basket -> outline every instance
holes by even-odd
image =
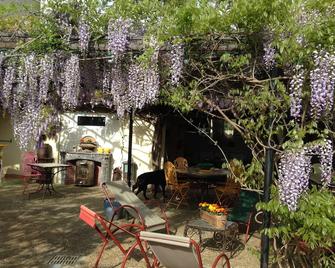
[[[201,209],[200,210],[200,218],[204,220],[210,224],[216,227],[221,227],[221,228],[225,227],[227,220],[227,215],[216,215],[208,213],[208,212]]]

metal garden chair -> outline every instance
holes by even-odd
[[[145,229],[143,222],[140,215],[136,209],[130,206],[125,205],[120,207],[119,210],[123,208],[124,209],[133,210],[138,216],[140,221],[141,222],[137,224],[133,223],[126,223],[119,225],[117,223],[113,222],[113,218],[109,221],[100,215],[81,204],[80,209],[80,213],[79,218],[92,228],[96,230],[102,240],[102,246],[100,251],[97,257],[94,267],[98,267],[99,262],[106,247],[109,241],[113,241],[120,250],[123,256],[121,267],[125,267],[126,263],[128,259],[131,255],[135,248],[139,248],[147,264],[149,264],[149,261],[145,251],[139,239],[139,232]],[[134,243],[127,249],[124,247],[116,235],[122,233],[134,238]],[[118,211],[117,209],[114,215],[117,215]]]
[[[200,247],[195,241],[188,237],[177,236],[151,232],[141,231],[140,234],[140,240],[146,243],[154,255],[152,263],[149,267],[152,268],[161,267],[163,266],[169,268],[203,268],[204,266],[202,261]],[[230,263],[228,258],[224,253],[220,253],[215,259],[211,267],[213,268],[218,267],[225,267],[230,268]]]
[[[172,192],[172,195],[168,202],[166,206],[167,207],[170,205],[175,205],[178,210],[179,207],[186,198],[190,189],[190,183],[188,182],[178,182],[176,171],[176,169],[173,163],[168,161],[164,165],[165,176],[166,178],[167,184],[170,188]]]
[[[28,198],[29,198],[30,190],[29,192],[30,185],[34,185],[37,186],[37,190],[42,190],[44,178],[43,177],[41,173],[35,170],[30,166],[27,164],[37,163],[37,157],[36,153],[32,151],[27,151],[29,152],[23,152],[21,158],[20,173],[20,177],[23,181],[23,189],[22,194],[28,194]]]

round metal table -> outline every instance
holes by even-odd
[[[199,237],[199,244],[201,247],[205,247],[209,245],[210,240],[203,240],[203,232],[212,232],[213,234],[212,240],[214,243],[215,247],[221,250],[226,250],[233,251],[239,243],[238,228],[238,224],[235,222],[227,221],[225,227],[216,227],[201,219],[192,220],[187,222],[184,231],[184,236],[191,236],[195,233],[197,233]]]

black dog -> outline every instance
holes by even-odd
[[[158,187],[161,186],[164,200],[165,200],[165,189],[166,183],[164,170],[162,169],[160,170],[144,173],[138,176],[137,179],[136,183],[133,185],[132,189],[133,193],[138,187],[138,190],[134,193],[137,195],[142,191],[143,191],[143,195],[147,200],[149,199],[146,195],[147,186],[150,184],[153,184],[155,188],[154,191],[154,198],[156,198],[157,190],[158,192]]]

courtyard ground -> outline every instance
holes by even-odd
[[[56,189],[65,196],[46,196],[45,200],[38,194],[33,196],[29,199],[22,195],[22,185],[20,181],[8,179],[0,184],[0,267],[4,268],[15,267],[51,267],[55,268],[64,267],[93,267],[97,255],[100,248],[101,240],[96,232],[79,219],[79,208],[82,203],[98,213],[103,213],[103,195],[99,187],[79,187],[71,185],[56,185]],[[244,247],[237,252],[230,260],[233,268],[254,268],[259,267],[259,253],[260,243],[259,234],[256,232]],[[186,209],[168,209],[167,214],[173,231],[182,236],[186,221],[199,216],[195,206],[191,206]],[[111,242],[100,261],[100,267],[120,267],[122,254]],[[49,264],[50,260],[57,255],[65,257],[75,256],[77,260],[73,265],[56,264]],[[202,253],[203,261],[207,266],[211,265],[214,259],[220,252],[206,248]],[[145,267],[143,261],[135,255],[129,262],[127,267]],[[245,237],[241,233],[241,240]]]

